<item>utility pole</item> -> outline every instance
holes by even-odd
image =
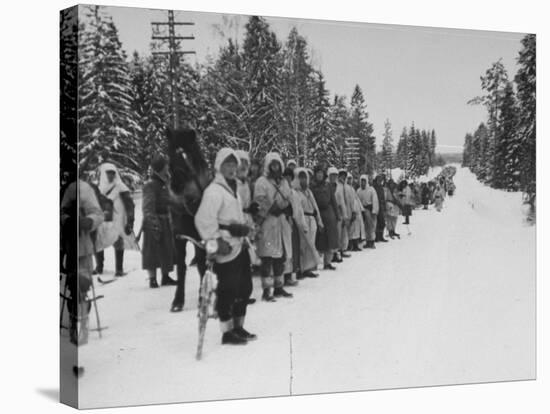
[[[170,85],[170,99],[171,105],[170,112],[171,124],[174,129],[179,128],[179,119],[178,114],[180,99],[177,87],[177,77],[179,72],[180,60],[183,55],[196,54],[195,50],[181,50],[181,44],[183,40],[193,40],[196,38],[192,35],[188,36],[181,36],[176,33],[176,27],[183,26],[193,26],[195,22],[179,22],[175,21],[173,10],[167,10],[168,22],[152,22],[152,40],[158,42],[162,45],[167,44],[169,50],[161,50],[152,52],[154,56],[168,57],[168,77]]]

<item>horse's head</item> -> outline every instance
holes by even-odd
[[[191,129],[182,129],[174,130],[170,129],[167,131],[168,149],[168,153],[172,178],[172,190],[176,193],[182,193],[185,187],[190,181],[194,181],[196,176],[200,176],[207,172],[208,168],[207,164],[202,154],[195,131]]]
[[[183,197],[190,210],[195,210],[202,197],[202,193],[208,183],[209,179],[208,165],[202,154],[195,131],[191,129],[176,129],[178,130],[167,129],[168,153],[171,176],[171,188],[175,195]]]

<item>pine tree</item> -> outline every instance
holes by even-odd
[[[467,133],[464,140],[463,153],[462,163],[462,167],[467,167],[471,169],[472,167],[473,150],[472,145],[473,139],[474,139],[472,134],[468,133]]]
[[[73,7],[61,11],[60,30],[60,171],[61,187],[64,187],[67,183],[77,178],[73,175],[77,169],[77,88],[78,66],[78,7]]]
[[[522,41],[523,48],[518,59],[520,67],[514,80],[517,86],[517,98],[512,83],[508,81],[507,73],[500,60],[492,65],[481,78],[483,91],[486,91],[486,95],[472,99],[469,103],[485,105],[488,111],[488,127],[482,124],[472,136],[466,135],[462,162],[475,173],[478,178],[494,187],[510,190],[524,189],[531,192],[535,192],[536,172],[536,142],[535,138],[536,106],[536,39],[534,35],[526,35]]]
[[[381,161],[382,169],[387,172],[393,168],[393,142],[391,126],[389,119],[386,119],[384,126],[385,131],[384,132],[381,154]]]
[[[421,141],[420,143],[421,147],[420,156],[420,160],[422,168],[421,167],[420,175],[426,175],[433,162],[430,144],[430,134],[426,131],[422,129],[421,137]]]
[[[325,81],[321,72],[316,72],[316,79],[314,80],[316,93],[314,99],[314,110],[312,114],[312,132],[310,138],[311,146],[308,158],[310,162],[305,165],[313,168],[313,164],[321,160],[325,160],[328,164],[333,165],[337,162],[339,154],[333,133],[334,126],[331,124],[330,113],[330,108],[329,93],[325,85]]]
[[[366,109],[366,104],[363,93],[359,85],[356,85],[352,95],[350,107],[348,129],[348,136],[359,138],[360,159],[358,165],[348,166],[352,169],[357,168],[360,173],[372,174],[376,167],[375,163],[376,159],[376,154],[375,137],[372,135],[373,131],[373,126],[368,120],[368,113]]]
[[[135,52],[130,66],[131,70],[130,74],[133,94],[132,109],[136,117],[140,129],[136,137],[136,142],[140,173],[145,176],[154,154],[166,151],[165,129],[169,121],[169,115],[167,109],[171,108],[166,103],[165,86],[167,82],[165,70],[158,68],[158,64],[151,58],[143,59]]]
[[[209,159],[213,160],[216,152],[220,147],[227,146],[243,149],[250,152],[253,158],[260,158],[267,152],[274,149],[279,150],[283,149],[281,137],[282,113],[281,104],[282,100],[281,83],[282,62],[281,47],[274,33],[270,29],[265,19],[252,15],[245,26],[245,33],[243,45],[239,45],[233,38],[229,38],[225,45],[221,47],[217,58],[209,62],[203,71],[203,75],[199,80],[198,88],[197,107],[203,109],[199,117],[199,129],[201,129]]]
[[[313,69],[310,65],[306,39],[298,33],[295,27],[290,32],[283,53],[283,68],[281,78],[282,100],[280,105],[281,111],[280,117],[281,123],[279,130],[286,145],[281,148],[284,155],[289,158],[294,158],[300,166],[308,163],[310,140],[312,132],[313,102],[315,92],[315,86],[313,80]]]
[[[265,19],[257,16],[251,16],[245,27],[246,31],[243,45],[242,58],[242,65],[248,102],[247,128],[249,132],[248,138],[250,150],[253,156],[260,156],[273,149],[279,149],[280,139],[280,132],[276,127],[281,124],[281,107],[282,95],[280,78],[282,65],[281,46]]]
[[[396,163],[399,168],[405,171],[407,167],[407,162],[408,154],[407,150],[408,144],[408,133],[406,127],[404,127],[399,139],[398,144],[396,150]]]
[[[520,186],[521,141],[519,139],[517,128],[518,121],[516,103],[512,84],[510,81],[505,88],[501,103],[501,109],[499,115],[499,128],[495,150],[496,155],[495,174],[496,179],[494,184],[496,188],[502,188],[510,190],[518,190]]]
[[[436,149],[437,145],[437,141],[436,134],[434,129],[432,129],[430,136],[430,165],[432,168],[435,164]]]
[[[90,171],[103,161],[109,160],[121,167],[121,174],[125,175],[135,182],[141,179],[139,175],[140,164],[137,158],[135,140],[140,128],[136,121],[132,107],[133,97],[128,65],[113,21],[100,6],[84,6],[84,22],[79,31],[79,81],[78,86],[79,98],[79,144],[78,148],[81,171]]]
[[[332,131],[334,139],[334,144],[337,149],[338,156],[333,166],[340,168],[345,166],[344,149],[345,151],[345,139],[348,135],[349,116],[350,117],[349,109],[346,104],[346,101],[344,96],[335,95],[332,106],[331,104],[329,119],[332,126]]]
[[[484,156],[487,164],[484,170],[484,180],[491,185],[495,184],[500,186],[499,175],[495,176],[495,168],[498,168],[499,161],[496,158],[495,148],[497,144],[497,140],[499,133],[499,119],[500,107],[505,87],[508,81],[508,75],[501,60],[497,60],[486,72],[485,76],[481,76],[482,90],[486,91],[486,95],[474,98],[468,102],[471,104],[482,104],[487,108],[489,115],[488,124],[489,136],[483,150],[485,152]]]
[[[408,134],[408,138],[406,142],[406,153],[405,176],[407,178],[413,178],[417,176],[417,160],[416,153],[418,145],[418,133],[413,122],[410,128]]]
[[[488,169],[489,171],[490,166],[487,159],[489,155],[487,148],[489,141],[489,131],[483,122],[477,129],[474,134],[472,159],[473,167],[472,171],[475,173],[477,178],[482,182],[486,182],[489,174]]]
[[[423,131],[417,128],[415,137],[413,150],[415,163],[414,176],[417,177],[421,176],[425,174],[425,156],[423,146],[423,141],[422,137]]]
[[[182,62],[178,67],[176,84],[180,98],[178,110],[178,117],[180,125],[194,129],[199,130],[201,125],[201,121],[204,113],[200,105],[200,75],[198,71],[187,62]]]
[[[263,17],[251,16],[245,26],[245,35],[242,47],[231,38],[220,50],[218,58],[206,67],[204,75],[199,84],[199,107],[204,108],[200,123],[205,141],[206,150],[211,157],[222,145],[245,149],[250,152],[253,158],[261,158],[267,152],[273,150],[284,150],[284,140],[280,139],[284,132],[280,130],[284,122],[284,112],[282,108],[283,95],[281,90],[283,59],[280,45],[275,34]]]
[[[517,97],[519,110],[518,137],[521,147],[521,184],[522,190],[534,194],[536,191],[536,35],[532,34],[528,34],[521,41],[523,47],[519,54],[518,60],[519,68],[515,77],[515,81],[517,86]]]
[[[250,151],[257,147],[249,120],[249,115],[252,110],[252,105],[245,80],[246,76],[243,66],[243,58],[239,45],[229,39],[226,45],[220,48],[218,58],[207,67],[200,86],[204,119],[200,122],[209,160],[213,160],[218,149],[224,146],[229,146]]]

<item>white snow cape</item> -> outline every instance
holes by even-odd
[[[112,221],[104,222],[98,227],[95,245],[96,251],[101,251],[108,247],[112,246],[120,237],[124,240],[124,250],[140,250],[133,234],[127,235],[125,229],[127,222],[127,216],[125,207],[120,195],[122,192],[129,192],[129,188],[123,182],[116,166],[110,163],[105,163],[99,166],[99,191],[108,198],[113,201],[113,217]],[[109,182],[107,175],[107,171],[114,171],[115,177],[113,181]]]

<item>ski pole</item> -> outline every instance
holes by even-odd
[[[93,306],[95,311],[97,323],[97,330],[100,338],[102,338],[102,334],[101,332],[103,328],[101,328],[100,320],[97,305],[97,299],[95,292],[95,288],[93,278],[91,278],[91,284],[93,299]]]

